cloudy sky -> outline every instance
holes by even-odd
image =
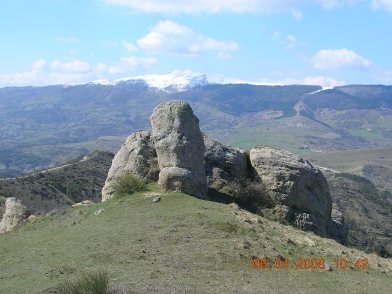
[[[103,79],[110,80],[138,75],[192,72],[218,74],[245,81],[264,83],[340,85],[357,83],[366,84],[392,84],[392,0],[191,0],[187,1],[171,0],[0,0],[0,86],[43,85],[65,83],[75,83]]]

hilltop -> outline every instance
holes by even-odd
[[[261,289],[265,293],[286,293],[294,289],[298,293],[328,293],[345,291],[345,293],[366,292],[389,293],[392,276],[392,261],[345,247],[331,240],[321,238],[310,232],[305,232],[277,223],[226,204],[202,200],[180,193],[161,194],[161,202],[155,203],[151,200],[159,193],[156,186],[150,185],[147,192],[137,193],[121,199],[113,199],[88,207],[70,208],[61,213],[48,216],[42,216],[14,231],[1,236],[0,249],[1,282],[0,293],[38,293],[52,287],[66,278],[75,278],[85,271],[102,269],[108,272],[112,283],[133,293],[144,293],[148,292],[171,293],[176,290],[185,293],[260,293]],[[288,259],[290,266],[296,264],[298,258],[325,258],[327,265],[325,270],[274,269],[273,262],[278,256]],[[369,270],[349,269],[335,269],[334,259],[344,257],[352,261],[364,257],[369,258]],[[252,268],[253,257],[268,257],[273,269],[257,270]],[[100,215],[93,215],[98,209],[105,209]]]

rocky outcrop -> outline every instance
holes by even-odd
[[[104,201],[113,197],[113,190],[112,186],[116,179],[127,171],[129,171],[137,177],[147,182],[157,181],[158,179],[159,170],[156,152],[151,139],[149,131],[140,131],[130,135],[114,158],[102,191],[102,200]]]
[[[250,150],[249,166],[247,157],[244,151],[226,146],[202,134],[199,128],[199,122],[188,103],[181,101],[172,101],[158,105],[151,116],[152,134],[143,131],[132,134],[114,158],[102,193],[103,201],[112,197],[111,183],[127,171],[146,181],[156,181],[164,191],[180,191],[201,198],[207,198],[207,178],[209,187],[217,189],[219,193],[225,189],[236,193],[234,197],[238,203],[276,220],[290,224],[300,229],[312,231],[321,236],[329,237],[332,226],[335,235],[342,233],[343,227],[339,225],[339,220],[331,221],[331,215],[332,203],[327,182],[320,170],[305,160],[288,152],[268,147],[257,147]]]
[[[199,128],[199,123],[198,119],[193,113],[192,109],[189,104],[183,101],[172,101],[158,105],[150,118],[152,127],[152,136],[156,151],[160,170],[158,183],[165,191],[181,191],[195,196],[201,198],[207,198],[207,183],[205,175],[204,162],[204,155],[205,147],[202,134]]]
[[[347,245],[348,241],[348,227],[345,221],[343,213],[336,209],[332,209],[331,217],[330,232],[330,237],[340,243],[344,245]]]
[[[322,236],[329,236],[329,230],[332,206],[332,202],[327,181],[320,170],[302,158],[288,152],[264,146],[251,149],[250,154],[250,160],[252,165],[260,179],[264,190],[273,203],[280,214],[281,221],[289,223],[301,229],[307,230],[311,230]]]
[[[158,160],[155,147],[149,132],[141,131],[130,135],[114,158],[104,187],[102,191],[102,200],[111,199],[113,191],[111,186],[114,181],[126,171],[130,171],[138,177],[148,182],[157,181],[159,172]],[[245,151],[239,148],[233,148],[220,143],[204,135],[203,138],[205,146],[204,159],[205,165],[204,165],[208,186],[218,189],[231,182],[237,180],[241,180],[247,178],[247,164]],[[172,168],[172,169],[163,171],[161,177],[163,182],[171,181],[174,182],[177,174],[179,178],[185,178],[191,175],[186,169]],[[187,181],[183,181],[181,190],[188,190],[192,187],[185,187]],[[173,185],[167,190],[177,189]],[[172,178],[169,181],[168,176]]]
[[[28,211],[25,205],[22,204],[21,201],[13,197],[11,197],[6,199],[5,206],[5,211],[3,215],[2,219],[0,223],[0,234],[2,234],[6,232],[11,231],[16,227],[22,223],[29,215]]]
[[[205,161],[205,170],[209,187],[220,189],[225,185],[236,180],[244,180],[247,176],[247,163],[245,151],[239,148],[233,148],[222,144],[204,135],[205,151],[204,157]]]

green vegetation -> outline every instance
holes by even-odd
[[[345,257],[351,260],[364,256],[363,252],[346,248],[329,239],[323,239],[309,232],[304,232],[261,218],[256,224],[250,221],[255,215],[235,211],[228,205],[199,199],[180,193],[161,194],[162,200],[156,204],[152,200],[151,191],[157,191],[157,186],[149,184],[146,192],[136,192],[130,197],[109,200],[89,207],[70,208],[60,213],[47,216],[38,216],[34,222],[29,222],[15,231],[1,236],[0,249],[0,293],[39,293],[55,287],[65,280],[77,282],[84,273],[95,269],[107,272],[110,280],[117,287],[132,293],[228,293],[238,291],[245,293],[275,293],[285,293],[297,289],[304,293],[328,293],[341,292],[344,286],[345,293],[364,292],[374,292],[374,285],[377,285],[377,293],[390,293],[391,272],[386,271],[392,265],[390,260],[368,255],[370,270],[298,270],[294,268],[297,258],[323,257],[330,266],[335,258]],[[258,270],[252,268],[253,257],[268,257],[272,269]],[[290,269],[275,270],[273,263],[277,256],[286,257],[290,263]],[[99,209],[105,209],[100,215],[93,215]]]
[[[34,213],[39,212],[47,212],[53,209],[61,208],[88,199],[95,201],[101,201],[101,190],[107,177],[107,173],[110,167],[113,156],[110,152],[94,152],[85,158],[75,162],[70,162],[68,165],[47,171],[37,172],[23,177],[4,180],[0,179],[0,195],[7,197],[15,197],[20,199],[32,209]]]
[[[242,207],[254,213],[260,214],[264,208],[271,208],[275,205],[272,200],[265,191],[263,187],[260,182],[248,180],[240,180],[233,182],[229,183],[223,187],[221,192],[230,195],[232,198],[232,200]]]
[[[372,131],[361,129],[351,129],[350,132],[352,135],[360,137],[367,140],[376,140],[383,136],[376,131]]]
[[[346,178],[356,183],[353,186],[351,191],[354,192],[354,191],[361,194],[366,196],[367,198],[372,200],[373,203],[382,203],[382,200],[379,194],[377,187],[372,184],[372,182],[365,178],[364,177],[353,174],[347,173],[339,173],[335,175],[337,177],[341,177]]]
[[[83,273],[82,276],[75,281],[66,280],[59,284],[56,288],[59,294],[110,294],[111,292],[109,286],[109,277],[107,273],[102,271],[92,272]]]
[[[116,198],[120,198],[133,193],[147,189],[146,188],[146,183],[133,175],[131,172],[126,172],[116,180],[113,184],[114,195]]]
[[[338,210],[344,213],[346,222],[349,227],[348,245],[370,252],[373,252],[384,257],[392,256],[392,248],[390,240],[392,236],[391,227],[392,229],[392,215],[390,211],[391,200],[389,196],[389,191],[383,191],[378,188],[369,180],[361,176],[348,173],[326,173],[326,174],[334,204]]]

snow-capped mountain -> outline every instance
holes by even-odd
[[[127,82],[144,83],[153,88],[166,91],[182,91],[199,86],[204,86],[210,84],[235,84],[246,83],[239,80],[225,77],[221,75],[215,75],[196,73],[173,73],[150,75],[138,76],[118,79],[113,81],[105,80],[97,80],[90,83],[94,84],[110,86],[116,85],[120,83]]]

